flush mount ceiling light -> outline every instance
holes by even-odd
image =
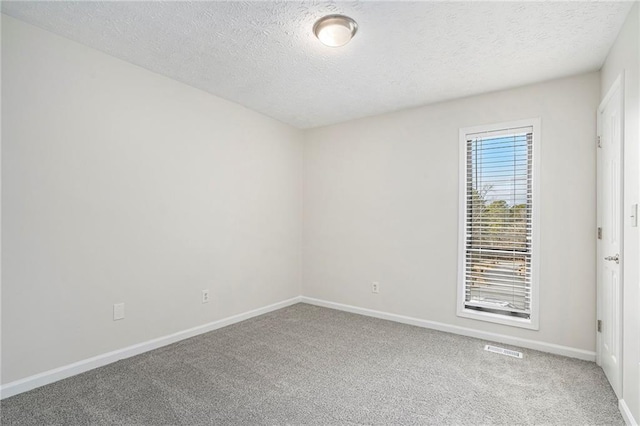
[[[313,31],[317,38],[325,45],[331,47],[339,47],[345,45],[352,39],[356,32],[358,27],[356,22],[351,18],[341,15],[329,15],[320,19],[314,24]]]

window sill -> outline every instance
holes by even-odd
[[[467,318],[488,322],[496,323],[504,325],[528,329],[535,330],[540,330],[537,321],[533,319],[527,319],[515,317],[508,317],[504,315],[486,312],[481,312],[474,310],[462,308],[457,311],[457,316]]]

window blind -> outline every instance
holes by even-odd
[[[466,210],[464,270],[464,307],[471,310],[484,311],[529,319],[531,315],[532,279],[532,199],[533,127],[524,127],[477,134],[468,134],[466,139]]]

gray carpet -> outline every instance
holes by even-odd
[[[624,424],[617,408],[617,401],[601,370],[592,363],[524,349],[524,360],[483,351],[484,341],[298,303],[293,306],[103,367],[2,401],[0,418],[3,425],[95,424],[160,425],[236,424],[510,424]]]

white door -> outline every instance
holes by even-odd
[[[622,78],[618,78],[598,109],[598,132],[599,136],[598,151],[598,248],[597,274],[598,324],[597,342],[598,362],[602,367],[616,394],[621,398],[622,384],[622,361],[621,357],[622,341],[622,233],[623,227],[622,184],[622,124],[623,111],[622,94]]]

